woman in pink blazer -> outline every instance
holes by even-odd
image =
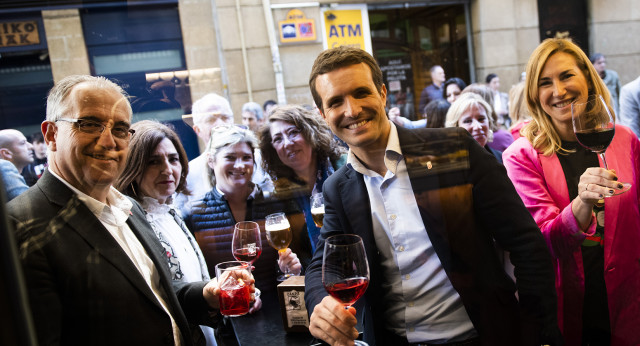
[[[559,323],[567,345],[640,345],[640,260],[640,144],[636,136],[626,127],[616,125],[615,136],[606,153],[610,172],[601,167],[598,156],[577,144],[571,120],[571,103],[585,101],[589,94],[600,94],[610,103],[609,92],[582,50],[567,39],[549,39],[541,43],[531,56],[526,69],[526,99],[532,121],[522,129],[523,136],[514,142],[503,154],[504,164],[518,192],[540,228],[556,261],[556,281]],[[621,181],[633,184],[630,190],[620,195],[611,196],[622,190]]]

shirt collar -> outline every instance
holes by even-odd
[[[76,188],[50,169],[50,173],[74,192],[78,197],[90,210],[97,217],[101,220],[107,222],[117,225],[121,225],[127,220],[133,206],[132,202],[112,186],[111,185],[106,199],[107,204],[103,203],[84,193]],[[105,215],[112,215],[112,220],[105,220]]]
[[[256,184],[252,184],[253,186],[252,192],[251,192],[247,198],[247,200],[251,199],[255,199],[255,195],[258,191],[257,192],[258,187]],[[225,193],[220,190],[217,186],[213,186],[220,195],[221,196],[225,196]]]
[[[397,166],[401,159],[403,158],[396,126],[393,122],[389,120],[390,126],[390,131],[388,141],[386,146],[384,160],[386,168],[394,174],[396,174]],[[376,173],[367,168],[353,152],[349,148],[347,159],[347,165],[350,165],[353,169],[362,174],[372,176]]]

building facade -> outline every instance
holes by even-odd
[[[44,115],[46,93],[55,81],[71,74],[103,75],[120,82],[131,95],[136,120],[150,118],[173,123],[184,142],[191,158],[199,151],[196,137],[182,121],[182,115],[190,113],[191,103],[207,93],[216,92],[230,99],[236,122],[240,124],[242,104],[249,101],[261,103],[270,99],[283,103],[313,104],[308,85],[308,75],[315,57],[328,45],[360,41],[373,53],[385,72],[385,82],[390,93],[390,105],[400,106],[407,117],[419,117],[417,106],[420,92],[430,81],[428,70],[434,63],[443,66],[447,77],[459,77],[468,82],[483,82],[487,73],[497,73],[501,79],[501,89],[505,92],[518,81],[530,54],[543,38],[560,34],[576,37],[587,53],[602,52],[607,58],[608,68],[617,71],[623,84],[640,76],[640,41],[633,36],[640,31],[640,2],[629,0],[573,0],[560,3],[544,0],[369,1],[365,2],[338,1],[296,2],[281,0],[156,0],[141,2],[111,1],[59,1],[52,7],[50,1],[4,1],[0,10],[0,128],[18,128],[27,135],[38,130]]]

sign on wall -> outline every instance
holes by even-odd
[[[304,42],[315,41],[317,38],[315,20],[306,18],[305,14],[300,10],[294,9],[287,12],[287,19],[278,23],[280,35],[280,43]]]
[[[35,20],[33,21],[0,22],[0,48],[9,47],[35,45],[41,44],[38,29],[38,24]]]
[[[345,5],[326,8],[322,8],[322,25],[324,37],[324,49],[332,48],[345,45],[360,48],[372,54],[372,49],[368,13],[366,4],[358,5]]]

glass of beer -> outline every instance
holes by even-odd
[[[215,267],[216,275],[221,292],[219,296],[220,311],[222,315],[233,317],[245,315],[249,312],[251,299],[250,285],[244,282],[251,277],[251,267],[248,262],[240,261],[219,262]]]
[[[315,224],[317,228],[322,228],[323,224],[323,220],[325,211],[322,192],[318,193],[314,193],[311,197],[311,213]]]
[[[276,249],[280,253],[285,252],[289,245],[292,239],[292,234],[289,222],[285,214],[281,212],[268,215],[265,221],[265,227],[267,239],[272,247]],[[284,281],[289,277],[294,275],[289,271],[288,267],[285,267],[284,273],[276,279],[279,281]]]

